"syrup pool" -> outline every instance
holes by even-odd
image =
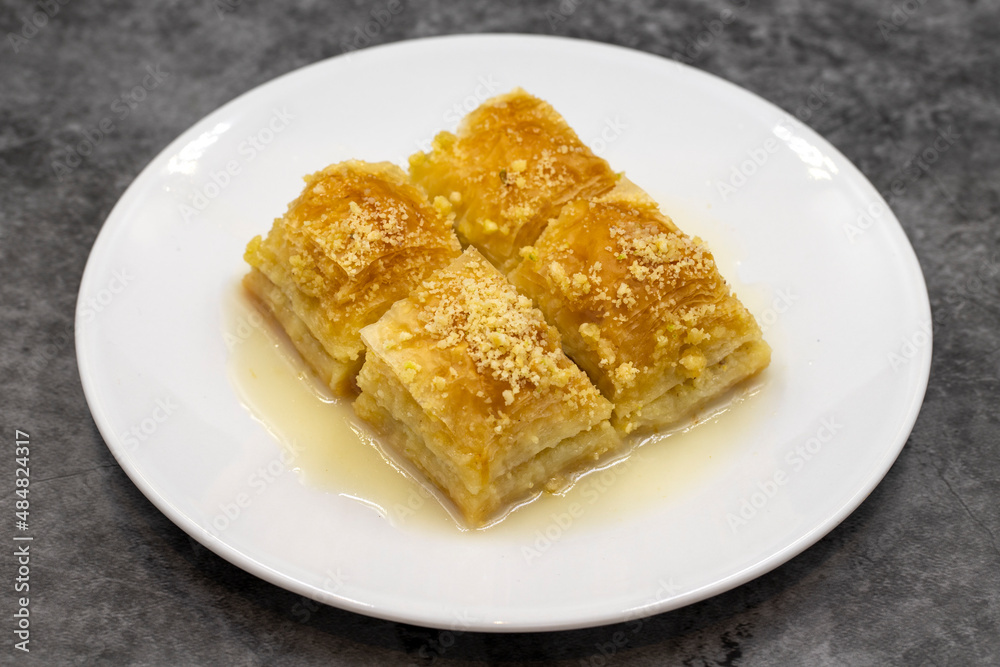
[[[487,527],[472,531],[464,527],[448,501],[406,463],[383,449],[362,420],[354,414],[350,400],[335,398],[303,361],[278,325],[258,309],[252,298],[237,284],[230,295],[225,322],[225,340],[239,342],[230,345],[229,372],[232,383],[247,411],[270,432],[286,453],[301,483],[353,499],[402,530],[531,535],[574,507],[575,525],[599,525],[628,518],[636,509],[677,498],[724,467],[740,448],[741,435],[761,416],[753,396],[766,388],[765,373],[678,429],[636,441],[628,454],[578,478],[572,486],[558,494],[545,493],[525,503]]]

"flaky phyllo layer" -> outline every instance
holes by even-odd
[[[551,322],[562,332],[567,353],[584,369],[615,407],[614,423],[624,432],[669,425],[769,363],[770,351],[753,316],[740,303],[718,271],[713,257],[700,239],[688,237],[658,210],[656,202],[625,178],[610,193],[590,200],[576,200],[562,209],[559,217],[550,223],[535,244],[521,249],[523,261],[510,275],[512,282],[524,293],[532,297]]]
[[[442,132],[435,137],[431,152],[416,154],[409,159],[412,178],[431,195],[449,198],[456,210],[456,230],[464,245],[473,244],[489,260],[505,273],[518,262],[518,248],[534,242],[550,218],[557,216],[562,205],[574,199],[595,196],[608,191],[616,184],[617,177],[605,160],[593,154],[563,118],[547,103],[517,88],[510,93],[486,101],[463,120],[456,133]]]
[[[337,394],[347,394],[363,361],[364,349],[359,329],[374,322],[432,271],[446,264],[461,252],[451,225],[451,206],[443,199],[431,203],[423,192],[412,185],[404,172],[393,164],[351,161],[332,165],[306,178],[306,187],[281,218],[276,219],[267,238],[255,237],[248,245],[244,258],[254,268],[244,281],[247,288],[274,314],[304,357]]]
[[[608,423],[612,408],[581,370],[568,359],[561,348],[559,334],[533,305],[472,247],[459,258],[416,288],[407,299],[397,302],[380,321],[362,331],[369,355],[357,381],[363,392],[354,406],[360,415],[373,422],[454,501],[470,524],[481,524],[502,507],[541,488],[555,477],[591,461],[619,443]]]

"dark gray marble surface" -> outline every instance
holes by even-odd
[[[0,460],[0,664],[441,664],[964,665],[1000,663],[1000,199],[1000,4],[983,0],[805,2],[801,0],[761,0],[600,3],[595,1],[408,3],[374,43],[462,32],[551,33],[618,44],[688,61],[794,112],[808,89],[819,83],[834,94],[808,122],[850,158],[887,196],[894,180],[905,183],[892,204],[919,256],[934,308],[934,363],[923,409],[907,445],[881,485],[852,516],[812,548],[772,573],[713,599],[649,619],[637,633],[625,626],[536,634],[452,634],[372,619],[325,606],[302,614],[299,596],[258,580],[194,544],[148,502],[117,466],[93,423],[80,386],[72,340],[75,298],[89,250],[109,210],[145,164],[182,131],[219,105],[278,75],[338,53],[381,1],[256,3],[237,0],[153,3],[72,0],[2,1],[0,59],[0,399],[4,429]],[[15,427],[32,434],[32,521],[42,537],[31,552],[31,653],[14,650],[13,468]],[[171,75],[63,179],[53,169],[82,131],[93,131],[116,98],[143,76],[146,65],[158,65]],[[736,18],[706,48],[691,48],[706,22],[737,6]],[[913,159],[949,127],[959,138],[931,164],[920,167]]]

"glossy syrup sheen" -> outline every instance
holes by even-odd
[[[759,379],[718,405],[703,412],[699,418],[669,433],[649,437],[633,446],[629,453],[583,476],[562,493],[542,495],[518,507],[501,519],[477,531],[467,531],[446,499],[405,462],[382,450],[364,422],[354,413],[349,400],[336,399],[304,363],[279,326],[261,312],[240,286],[233,286],[224,333],[230,349],[229,370],[231,380],[249,414],[265,426],[291,457],[292,465],[303,484],[352,498],[403,530],[505,533],[531,535],[552,523],[554,516],[573,515],[575,525],[598,525],[628,518],[636,509],[682,497],[693,486],[704,482],[739,449],[740,436],[760,415],[749,398],[764,385]]]

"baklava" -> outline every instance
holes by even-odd
[[[701,240],[684,235],[645,192],[624,178],[611,192],[597,198],[576,200],[563,207],[558,218],[552,221],[533,245],[521,249],[522,262],[510,275],[510,280],[540,308],[561,333],[566,352],[586,373],[615,406],[613,424],[622,433],[668,426],[692,414],[698,407],[769,365],[771,348],[762,340],[760,328],[719,273],[712,255]]]
[[[360,335],[361,328],[374,322],[434,270],[447,264],[462,252],[453,230],[451,206],[444,198],[430,202],[424,193],[413,185],[405,172],[393,164],[346,161],[306,177],[306,186],[281,218],[276,219],[266,238],[256,237],[249,242],[244,258],[252,267],[243,284],[278,320],[304,359],[339,396],[352,393],[354,379],[363,362],[364,345]]]
[[[448,197],[456,211],[455,227],[463,245],[474,245],[488,260],[505,273],[517,264],[519,248],[534,242],[550,218],[556,217],[562,205],[574,199],[595,196],[608,191],[616,184],[617,177],[606,161],[593,153],[552,106],[520,89],[488,100],[464,118],[455,134],[443,131],[434,138],[431,152],[414,154],[410,159],[411,178],[431,195]]]
[[[575,471],[592,466],[606,451],[618,451],[622,442],[608,421],[613,407],[561,350],[559,333],[544,321],[544,316],[472,247],[447,267],[429,277],[374,324],[361,330],[367,349],[364,365],[356,381],[362,392],[354,403],[355,412],[374,426],[383,440],[409,460],[452,500],[470,526],[480,526],[503,514],[507,508],[545,489],[558,488]]]

